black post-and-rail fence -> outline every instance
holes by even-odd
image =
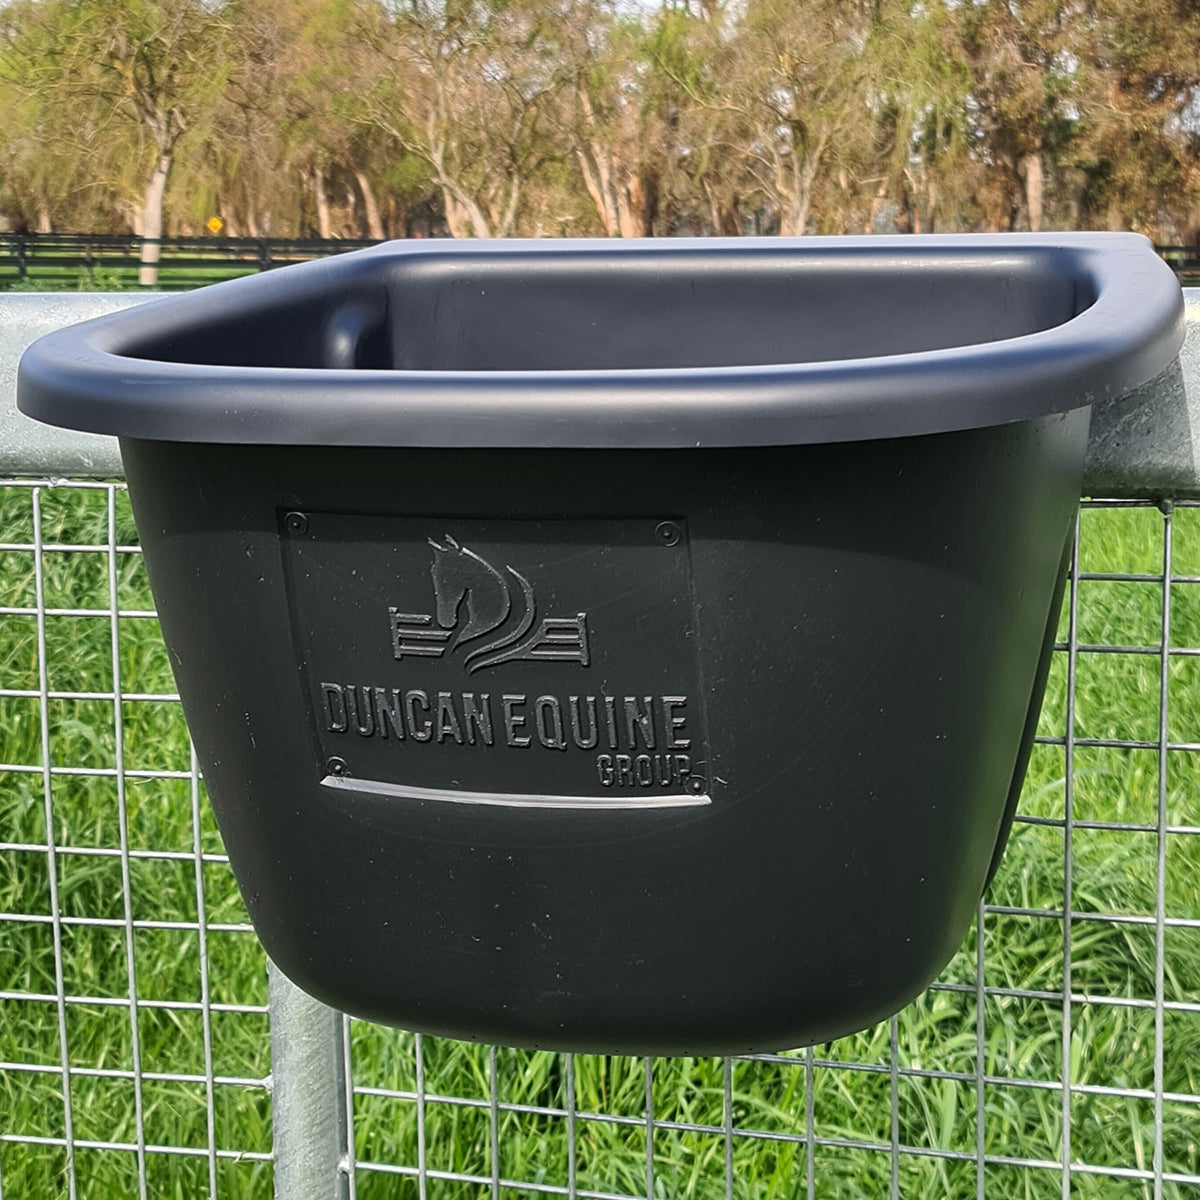
[[[0,233],[0,289],[11,288],[112,290],[138,287],[143,246],[155,242],[133,235]],[[299,239],[204,236],[155,239],[160,249],[156,286],[162,290],[182,290],[245,274],[252,274],[288,264],[355,250],[377,244],[370,239]],[[1155,247],[1185,285],[1200,285],[1200,246],[1162,245]]]
[[[14,287],[111,290],[138,286],[143,246],[156,244],[160,247],[157,287],[164,290],[182,290],[228,278],[374,245],[374,240],[341,239],[234,238],[214,236],[147,239],[132,235],[17,233],[0,233],[0,289]]]

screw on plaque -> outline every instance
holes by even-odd
[[[693,776],[689,778],[687,786],[689,791],[697,795],[705,793],[706,788],[706,781],[702,778],[697,776]]]
[[[679,526],[673,522],[665,521],[658,524],[655,529],[655,535],[660,544],[669,547],[677,545],[682,537],[682,532]]]
[[[307,532],[308,528],[308,518],[303,512],[294,511],[286,514],[284,521],[285,528],[289,533],[300,534]]]
[[[332,776],[343,777],[349,774],[349,770],[348,765],[345,760],[336,756],[327,759],[325,764],[327,773]]]

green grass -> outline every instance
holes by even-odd
[[[260,272],[254,256],[238,258],[232,252],[225,258],[218,247],[164,247],[158,267],[158,282],[152,290],[139,284],[140,266],[136,252],[129,255],[97,250],[93,266],[76,265],[72,260],[83,251],[59,250],[52,245],[40,257],[34,244],[21,273],[14,257],[0,257],[0,291],[105,291],[188,290]],[[271,263],[276,266],[304,260],[305,251],[277,251]]]
[[[641,1060],[579,1055],[572,1062],[577,1123],[574,1169],[579,1190],[645,1195],[648,1135],[652,1137],[656,1197],[725,1197],[724,1066],[718,1059],[655,1060],[652,1075],[655,1127],[647,1134],[645,1065]],[[1154,1090],[1154,1009],[1102,1004],[1103,997],[1155,998],[1154,923],[1075,919],[1071,926],[1072,990],[1087,997],[1071,1010],[1071,1158],[1096,1167],[1150,1168],[1154,1147],[1153,1100],[1108,1096],[1104,1088]],[[991,913],[985,927],[985,983],[991,988],[1050,993],[1048,998],[991,994],[984,999],[985,1143],[989,1157],[1058,1161],[1063,1149],[1062,1097],[1055,1088],[1062,1062],[1063,923],[1054,917]],[[63,915],[110,918],[113,926],[64,926],[61,958],[67,993],[94,1000],[67,1008],[68,1054],[75,1068],[132,1069],[129,1010],[100,1001],[128,996],[121,859],[80,852],[120,845],[116,781],[109,777],[54,777],[58,904]],[[898,1139],[903,1147],[968,1156],[966,1160],[909,1152],[899,1158],[900,1195],[927,1200],[975,1196],[977,1005],[973,933],[942,977],[968,990],[930,990],[898,1016]],[[767,1200],[806,1196],[805,1111],[810,1098],[803,1051],[768,1060],[732,1062],[734,1196]],[[218,856],[222,846],[206,804],[194,831],[189,780],[128,781],[129,845],[182,856],[130,862],[132,913],[139,921],[197,921],[193,839]],[[560,1055],[500,1049],[496,1061],[500,1102],[536,1110],[499,1112],[500,1174],[506,1180],[566,1186],[567,1061]],[[429,1170],[491,1178],[488,1048],[423,1038],[422,1062],[428,1096],[476,1099],[477,1107],[430,1099],[424,1108],[424,1160]],[[811,1098],[818,1138],[886,1146],[892,1141],[889,1024],[816,1049]],[[1061,824],[1018,824],[988,902],[1006,908],[1061,910],[1064,888],[1065,750],[1036,747],[1021,812]],[[1157,894],[1155,834],[1074,828],[1071,900],[1075,912],[1152,918]],[[1076,736],[1158,741],[1160,669],[1156,655],[1078,655]],[[1159,765],[1154,749],[1076,748],[1072,803],[1075,819],[1155,824]],[[1161,586],[1152,582],[1080,582],[1077,631],[1081,643],[1156,646],[1162,637]],[[1085,510],[1080,557],[1083,572],[1161,572],[1163,517],[1155,508]],[[101,693],[112,688],[111,625],[104,617],[48,617],[47,659],[52,690]],[[135,932],[138,993],[144,1001],[200,1001],[198,931],[148,928]],[[114,763],[116,722],[112,701],[79,698],[50,702],[51,761],[104,768]],[[177,704],[127,699],[121,715],[128,768],[188,772],[189,744]],[[0,1069],[0,1135],[63,1137],[62,1074]],[[419,1153],[416,1101],[360,1094],[354,1106],[358,1159],[416,1167]],[[203,1031],[197,1011],[142,1007],[138,1021],[143,1071],[204,1076]],[[204,1084],[147,1080],[141,1096],[148,1143],[203,1151],[207,1144]],[[133,1080],[74,1074],[71,1085],[75,1138],[132,1143],[136,1136]],[[207,937],[212,999],[219,1004],[265,1005],[265,959],[252,933],[212,930]],[[889,1195],[891,1164],[886,1150],[828,1143],[815,1148],[815,1195],[840,1200]],[[0,990],[53,994],[57,984],[51,926],[0,919]],[[0,1062],[58,1066],[60,1037],[54,1002],[0,1000]],[[215,1086],[216,1145],[232,1151],[270,1151],[270,1103],[265,1089],[232,1082]],[[414,1037],[355,1022],[352,1040],[356,1083],[414,1092]],[[271,1070],[265,1015],[213,1014],[216,1075],[261,1081]],[[47,551],[44,588],[49,607],[105,608],[110,594],[105,554]],[[66,1196],[65,1152],[56,1146],[0,1143],[0,1183],[5,1197]],[[45,541],[105,544],[107,492],[61,488],[42,491]],[[125,691],[171,692],[175,689],[154,619],[132,616],[121,621],[119,670]],[[38,915],[52,911],[45,852],[0,851],[0,913]],[[1200,1095],[1200,1014],[1168,1009],[1164,1017],[1163,1084],[1166,1094]],[[41,773],[0,773],[0,829],[10,843],[42,844],[46,836]],[[1200,836],[1167,838],[1166,913],[1200,922]],[[0,762],[40,766],[42,750],[38,699],[0,696]],[[137,1194],[137,1157],[128,1150],[79,1151],[79,1196],[105,1199]],[[37,689],[37,621],[14,614],[0,619],[0,689]],[[1175,742],[1200,742],[1200,658],[1170,660],[1168,736]],[[1168,1099],[1162,1116],[1165,1171],[1200,1173],[1200,1107]],[[1200,1001],[1200,928],[1166,930],[1166,1000]],[[150,1196],[207,1196],[207,1158],[148,1154]],[[1200,756],[1182,750],[1168,755],[1168,822],[1200,826]],[[1060,1171],[992,1163],[985,1170],[988,1197],[1060,1197]],[[204,913],[209,924],[241,925],[247,919],[226,865],[204,863]],[[269,1198],[270,1164],[224,1158],[217,1167],[220,1195]],[[1171,645],[1200,647],[1200,583],[1172,587]],[[34,605],[33,555],[0,550],[1,605]],[[1173,520],[1174,573],[1200,575],[1200,509],[1178,509]],[[0,487],[0,543],[32,541],[30,490]],[[1075,1197],[1152,1197],[1149,1182],[1075,1172]],[[151,608],[140,557],[119,555],[117,587],[123,609]],[[1061,736],[1066,712],[1066,655],[1055,657],[1040,732]],[[417,1197],[417,1180],[359,1169],[359,1197]],[[449,1200],[486,1197],[489,1187],[432,1177],[428,1194]],[[116,542],[136,541],[125,495],[117,492]],[[1167,1182],[1165,1197],[1196,1197],[1197,1188]]]
[[[23,276],[18,274],[15,267],[7,269],[0,267],[0,291],[83,291],[147,291],[139,282],[139,267],[135,260],[127,265],[110,264],[92,269],[31,264]],[[227,280],[258,273],[258,266],[233,263],[206,265],[176,265],[166,256],[160,265],[157,290],[188,290]]]

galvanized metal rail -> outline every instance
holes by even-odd
[[[1084,485],[1086,495],[1179,499],[1200,496],[1200,289],[1185,289],[1189,329],[1179,364],[1119,403],[1101,404],[1094,410]],[[74,322],[148,301],[146,294],[0,293],[0,472],[85,477],[114,477],[123,473],[115,439],[46,427],[21,416],[15,409],[15,369],[25,347],[41,334]]]

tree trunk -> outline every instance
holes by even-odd
[[[890,181],[885,177],[881,182],[875,194],[872,198],[869,206],[866,233],[873,234],[877,232],[877,223],[889,198],[888,194]]]
[[[618,216],[620,233],[622,237],[636,238],[644,233],[645,217],[645,194],[638,172],[632,172],[628,175],[625,185],[620,189],[618,197]]]
[[[906,189],[907,201],[906,206],[909,216],[909,232],[918,235],[926,231],[923,226],[922,216],[919,193],[915,193],[910,189]]]
[[[582,169],[586,188],[594,204],[607,236],[634,236],[627,193],[613,181],[614,169],[613,156],[601,138],[590,136],[583,138],[583,146],[576,149]],[[596,134],[598,123],[587,87],[581,80],[577,86],[577,95],[586,127],[590,134]]]
[[[803,236],[806,231],[811,202],[811,189],[802,178],[797,183],[797,190],[789,199],[787,205],[781,208],[780,219],[780,236]]]
[[[1183,245],[1190,247],[1200,244],[1200,201],[1191,205],[1183,221],[1179,223],[1178,234]]]
[[[608,191],[606,175],[594,152],[590,154],[579,148],[577,154],[587,192],[592,200],[607,237],[617,236],[620,232],[618,214],[614,211]]]
[[[469,225],[469,218],[462,206],[458,204],[451,192],[443,187],[443,201],[447,225],[451,236],[455,238],[471,237],[471,231]]]
[[[395,195],[389,193],[387,204],[387,213],[384,225],[387,237],[392,239],[407,237],[407,204],[396,200]]]
[[[802,159],[793,151],[784,177],[791,192],[786,205],[781,212],[780,236],[805,236],[815,183],[823,158],[827,139],[821,138]]]
[[[158,281],[158,265],[161,255],[161,240],[163,228],[163,214],[165,190],[171,166],[170,154],[160,153],[146,191],[142,219],[142,233],[143,239],[139,277],[139,285],[151,287],[156,286]]]
[[[714,234],[721,234],[721,215],[719,205],[707,180],[703,180],[703,187],[709,207],[709,223]]]
[[[1043,167],[1040,151],[1024,155],[1022,163],[1025,187],[1027,212],[1030,232],[1040,232],[1043,224],[1043,210],[1044,190]]]
[[[318,235],[323,240],[330,240],[332,236],[331,227],[330,212],[323,171],[319,167],[314,169],[313,176],[313,187],[317,213]]]
[[[263,231],[258,220],[252,197],[247,194],[244,207],[245,219],[245,224],[248,236],[256,238],[263,236]]]
[[[641,224],[638,236],[651,237],[655,235],[655,226],[659,216],[661,196],[660,180],[658,174],[652,170],[646,170],[638,174],[637,187],[632,196],[634,207],[640,212]]]
[[[44,199],[39,199],[37,206],[37,213],[36,232],[44,234],[52,233],[52,225],[50,213],[48,206]]]
[[[368,179],[364,172],[356,169],[354,173],[363,197],[369,238],[380,241],[384,240],[385,235],[376,200]]]
[[[736,196],[730,204],[723,204],[717,196],[708,180],[704,179],[702,184],[709,206],[709,221],[715,234],[726,237],[739,236],[742,231]]]
[[[480,237],[487,238],[492,236],[488,222],[477,202],[468,196],[456,195],[452,188],[443,183],[442,190],[447,223],[453,237]]]
[[[629,207],[633,222],[630,237],[648,237],[653,235],[653,217],[656,204],[656,185],[652,176],[647,177],[638,171],[630,176],[628,187]]]
[[[521,187],[521,179],[517,174],[510,180],[508,199],[495,236],[508,237],[512,234],[515,224]],[[480,236],[489,236],[487,233]]]
[[[621,237],[638,237],[640,230],[641,221],[637,208],[636,199],[639,189],[639,182],[635,173],[628,175],[624,184],[619,185],[615,188],[616,200],[617,231]]]
[[[786,237],[802,236],[807,222],[807,204],[798,197],[789,202],[786,207],[781,209],[779,235]]]

